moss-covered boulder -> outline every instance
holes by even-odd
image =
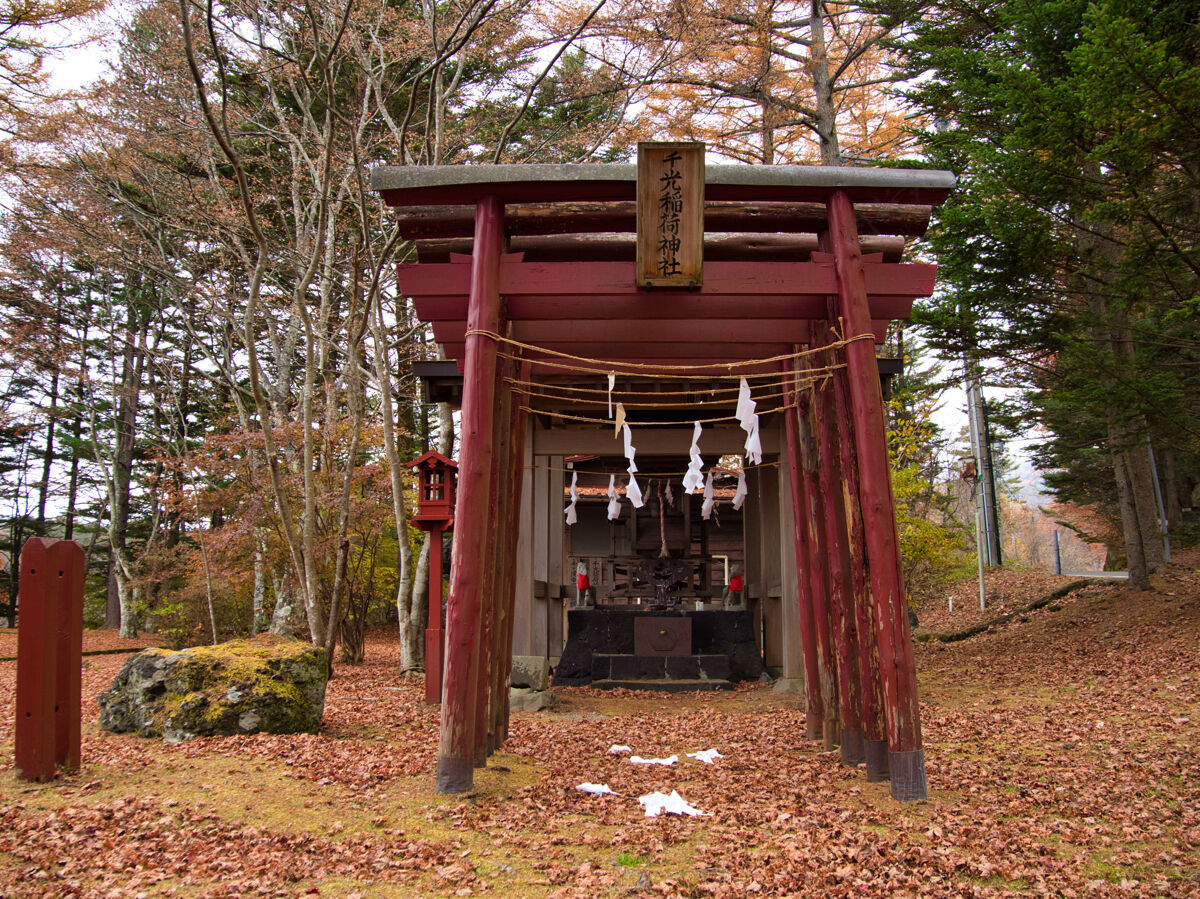
[[[316,733],[322,719],[328,668],[326,652],[305,642],[269,636],[177,651],[150,648],[128,659],[115,679],[112,688],[99,696],[101,727],[109,732],[161,736],[166,742],[180,742],[203,736],[266,733]]]

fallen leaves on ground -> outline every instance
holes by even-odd
[[[1091,588],[971,640],[917,647],[930,800],[906,805],[803,737],[802,700],[754,683],[731,693],[666,695],[640,691],[563,690],[556,712],[514,715],[508,741],[466,796],[436,796],[430,775],[436,755],[437,710],[423,704],[421,682],[398,676],[398,645],[381,634],[370,641],[365,666],[340,666],[330,686],[321,734],[208,739],[175,746],[97,731],[94,696],[108,685],[125,658],[103,655],[85,659],[85,770],[42,787],[0,777],[0,893],[5,895],[376,896],[444,895],[595,896],[1200,896],[1200,585],[1191,556],[1144,594],[1118,584]],[[674,790],[713,818],[644,817],[637,796]],[[638,766],[607,750],[624,743],[642,757],[680,756],[675,766]],[[575,788],[582,781],[607,784],[621,796],[586,795]],[[0,711],[0,739],[12,745],[12,706]],[[713,747],[724,756],[707,766],[684,754]],[[15,664],[2,663],[0,679],[12,691]]]

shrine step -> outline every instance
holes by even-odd
[[[642,680],[727,680],[731,673],[730,659],[724,654],[707,654],[666,657],[592,653],[592,671],[593,685],[600,680],[637,681]]]
[[[648,690],[668,692],[709,691],[724,691],[734,689],[733,683],[723,679],[660,679],[608,679],[594,680],[589,686],[600,689],[615,689]]]

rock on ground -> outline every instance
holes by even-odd
[[[513,687],[510,691],[510,710],[515,711],[528,711],[535,712],[551,708],[554,704],[553,694],[548,690],[538,690]]]
[[[328,668],[326,651],[303,642],[266,635],[257,638],[177,651],[150,648],[128,659],[115,679],[111,689],[99,695],[101,728],[110,732],[160,736],[167,742],[180,742],[203,736],[266,733],[316,733],[323,714]]]
[[[542,656],[531,656],[513,655],[510,680],[510,686],[519,688],[523,687],[541,691],[547,690],[549,683],[549,661]]]

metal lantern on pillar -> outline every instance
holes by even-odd
[[[417,470],[418,480],[417,514],[410,520],[412,525],[431,534],[429,569],[429,611],[425,645],[426,653],[426,701],[437,704],[441,697],[444,650],[444,631],[442,625],[442,532],[454,524],[457,481],[457,463],[435,451],[428,451],[408,465]]]

